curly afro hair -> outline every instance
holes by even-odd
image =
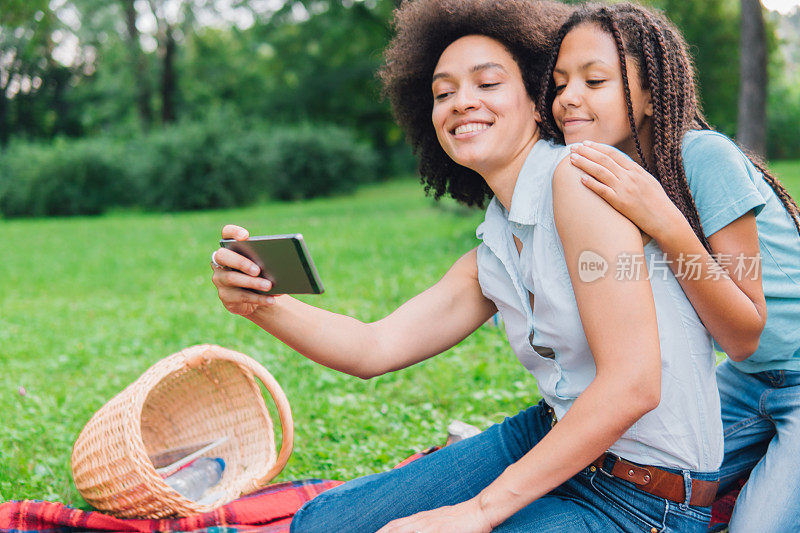
[[[493,193],[478,173],[454,162],[440,146],[431,122],[433,99],[431,88],[433,72],[441,54],[455,40],[468,35],[483,35],[494,39],[504,45],[520,67],[527,92],[535,103],[546,72],[555,34],[572,12],[568,6],[548,0],[416,0],[404,2],[395,12],[393,23],[397,33],[385,51],[385,63],[379,73],[385,94],[390,100],[396,120],[405,132],[419,163],[418,167],[426,192],[438,199],[446,194],[465,205],[483,207]]]

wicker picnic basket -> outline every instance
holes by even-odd
[[[96,508],[122,518],[160,518],[170,516],[185,516],[208,511],[258,489],[277,475],[288,461],[293,446],[293,421],[288,401],[275,379],[258,363],[246,355],[214,345],[199,345],[185,349],[158,362],[99,410],[84,427],[73,448],[72,469],[76,487],[87,502]],[[202,505],[183,497],[168,486],[156,471],[150,457],[167,450],[226,437],[225,442],[204,455],[225,460],[224,475],[214,490],[220,492],[220,498],[208,505]],[[277,458],[273,426],[257,378],[272,395],[279,414],[283,438],[280,452]]]

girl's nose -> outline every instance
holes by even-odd
[[[559,104],[564,107],[571,106],[576,106],[580,104],[580,89],[577,83],[571,83],[565,85],[560,93],[557,97]]]

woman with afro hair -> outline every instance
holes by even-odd
[[[365,379],[410,366],[455,346],[499,310],[512,351],[536,379],[543,401],[475,435],[395,470],[361,477],[317,496],[297,512],[290,527],[293,532],[370,531],[405,533],[516,531],[706,531],[722,455],[722,435],[711,340],[672,274],[648,276],[648,268],[660,251],[654,240],[644,240],[638,228],[581,184],[579,171],[568,162],[569,149],[542,138],[535,96],[546,70],[552,38],[570,9],[555,2],[528,0],[418,0],[404,3],[395,13],[396,35],[388,49],[381,77],[397,118],[419,159],[423,183],[437,197],[448,195],[467,205],[487,206],[485,220],[477,229],[480,245],[464,254],[437,283],[377,322],[367,323],[307,305],[287,295],[266,298],[246,289],[269,289],[254,264],[227,249],[216,250],[213,279],[225,308],[246,317],[316,363]],[[224,238],[247,239],[246,229],[226,225]]]

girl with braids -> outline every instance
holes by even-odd
[[[571,162],[586,173],[583,183],[657,242],[697,313],[728,358],[717,370],[725,435],[725,458],[721,470],[720,491],[726,491],[752,468],[749,479],[738,498],[731,521],[731,531],[795,531],[800,520],[800,342],[800,218],[797,205],[777,179],[757,159],[749,158],[729,139],[711,130],[702,115],[695,91],[693,66],[681,35],[664,17],[635,4],[587,5],[575,12],[560,30],[540,104],[543,111],[543,128],[559,140],[573,144]]]
[[[246,289],[268,289],[255,264],[227,249],[216,250],[213,280],[226,309],[249,319],[311,359],[329,367],[365,379],[416,364],[457,344],[499,310],[512,350],[537,381],[543,401],[469,439],[463,440],[397,469],[356,479],[317,496],[294,515],[292,532],[343,531],[391,533],[621,531],[706,531],[722,455],[722,432],[711,339],[672,275],[650,278],[645,270],[631,280],[611,275],[625,260],[598,263],[597,256],[653,258],[659,251],[654,240],[645,242],[636,226],[580,184],[580,171],[568,163],[568,149],[542,139],[533,97],[546,70],[552,36],[566,18],[568,8],[558,3],[530,0],[417,0],[404,3],[395,13],[396,36],[387,50],[382,79],[396,116],[418,156],[424,184],[437,196],[447,194],[468,205],[489,205],[477,233],[482,243],[461,257],[438,282],[379,321],[368,324],[307,305],[286,295],[265,298]],[[222,237],[244,239],[249,234],[243,227],[225,226]]]

